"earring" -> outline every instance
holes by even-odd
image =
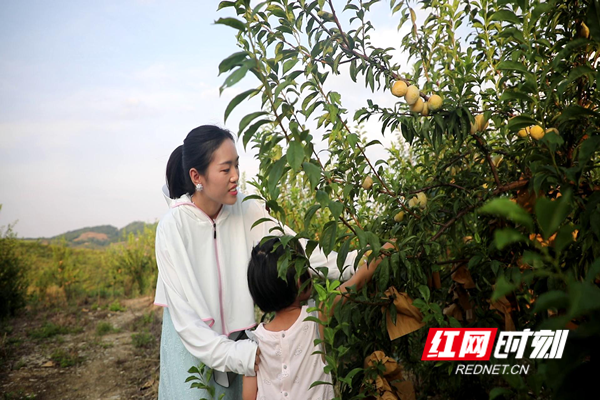
[[[196,184],[196,191],[199,192],[203,190],[203,185],[201,183],[197,183],[199,184]]]

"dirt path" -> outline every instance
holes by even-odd
[[[28,313],[11,320],[0,337],[0,399],[153,399],[157,398],[160,332],[163,309],[153,306],[151,296],[120,301],[121,310],[114,304],[111,311],[107,306],[91,310],[81,306],[76,309]]]

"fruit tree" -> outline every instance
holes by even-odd
[[[600,327],[600,170],[600,94],[598,90],[600,49],[600,2],[596,0],[392,0],[386,3],[400,28],[411,27],[397,45],[409,59],[409,67],[399,65],[391,54],[398,48],[382,48],[374,39],[370,12],[378,0],[272,0],[258,2],[222,1],[219,7],[235,17],[223,17],[216,22],[234,28],[240,50],[221,62],[219,71],[226,74],[222,90],[240,83],[253,86],[233,98],[226,110],[225,119],[243,100],[259,98],[261,106],[241,119],[238,134],[244,144],[257,147],[261,173],[254,184],[275,218],[293,227],[300,237],[309,238],[308,252],[318,244],[326,252],[337,251],[341,261],[352,248],[369,258],[386,255],[372,282],[361,291],[351,293],[343,307],[338,307],[324,329],[326,356],[338,398],[411,398],[413,388],[418,398],[557,397],[587,393],[585,374],[598,366]],[[496,327],[502,330],[568,329],[570,334],[562,359],[509,359],[502,362],[532,366],[527,374],[457,375],[454,361],[421,361],[428,327]],[[344,108],[345,92],[331,90],[328,81],[338,75],[390,98],[379,104],[367,98],[357,111]],[[381,160],[367,157],[368,151],[379,144],[362,133],[366,121],[378,121],[384,136],[397,138]],[[317,294],[326,308],[337,283],[316,284]],[[395,251],[380,251],[383,241],[395,239]]]

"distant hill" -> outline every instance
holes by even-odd
[[[126,235],[130,233],[137,234],[142,231],[146,225],[150,226],[154,224],[149,224],[139,221],[135,221],[120,229],[110,225],[103,225],[91,227],[87,227],[67,232],[50,238],[28,239],[29,240],[38,240],[42,243],[49,243],[64,237],[68,245],[72,247],[98,248],[105,247],[111,244],[125,240]]]

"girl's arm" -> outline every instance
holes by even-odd
[[[336,297],[331,312],[342,298],[344,294],[348,292],[350,287],[356,286],[356,290],[360,290],[366,283],[370,281],[378,266],[385,256],[382,254],[367,265],[359,267],[354,275],[347,281],[340,285],[339,290],[342,293]],[[394,244],[387,242],[382,247],[382,249],[391,249],[395,248]]]
[[[242,400],[256,400],[257,396],[257,376],[243,376],[243,389]]]

